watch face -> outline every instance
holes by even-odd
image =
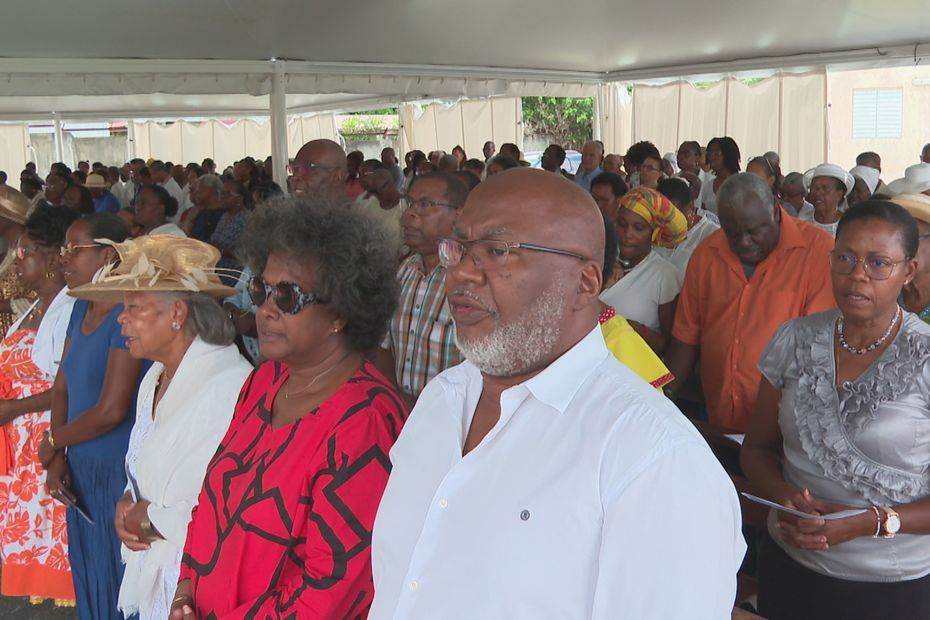
[[[897,533],[900,528],[900,518],[896,515],[889,515],[886,520],[885,525],[886,532],[893,534]]]

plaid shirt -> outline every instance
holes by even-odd
[[[398,306],[391,321],[387,342],[394,354],[396,379],[401,390],[409,395],[418,396],[428,381],[446,369],[462,362],[462,357],[455,344],[455,330],[445,291],[446,269],[437,265],[428,275],[424,271],[424,266],[420,255],[412,255],[402,262],[397,275],[400,285],[400,293]]]

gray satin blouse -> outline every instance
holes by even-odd
[[[779,426],[784,439],[783,473],[787,482],[800,488],[807,487],[815,497],[854,506],[890,506],[912,502],[930,494],[930,327],[913,314],[905,312],[899,332],[884,352],[861,376],[837,389],[835,381],[834,332],[839,310],[832,310],[783,323],[765,349],[758,365],[763,376],[782,393],[779,408]],[[788,555],[811,570],[849,580],[879,582],[912,580],[930,574],[930,536],[901,534],[892,539],[861,537],[823,551],[804,551],[783,542],[775,525],[775,514],[769,514],[769,533]]]

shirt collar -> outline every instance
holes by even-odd
[[[537,375],[522,384],[537,399],[563,413],[591,372],[610,354],[607,348],[599,325],[595,325],[593,329],[581,340]]]

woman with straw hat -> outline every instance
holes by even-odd
[[[181,556],[190,517],[198,495],[206,467],[228,427],[241,386],[252,369],[234,346],[235,331],[216,299],[231,295],[234,290],[221,284],[214,270],[221,253],[210,245],[194,239],[149,235],[113,245],[120,259],[116,267],[102,269],[91,282],[71,292],[80,299],[113,303],[125,301],[119,320],[132,357],[155,361],[140,385],[135,418],[126,456],[127,487],[115,510],[115,529],[123,543],[122,554],[126,567],[119,593],[119,607],[127,617],[136,612],[142,620],[167,617],[179,575]]]
[[[150,364],[131,357],[117,320],[122,310],[122,304],[78,299],[74,303],[61,364],[53,386],[51,426],[38,448],[39,459],[47,470],[47,482],[51,496],[67,504],[67,527],[69,550],[79,618],[92,620],[121,619],[117,606],[118,591],[123,571],[119,539],[113,526],[113,516],[117,502],[126,489],[125,458],[132,422],[138,384]],[[71,289],[90,282],[96,272],[117,258],[116,250],[105,242],[123,242],[130,234],[122,219],[108,212],[83,217],[69,226],[61,252],[61,262],[65,281]]]

